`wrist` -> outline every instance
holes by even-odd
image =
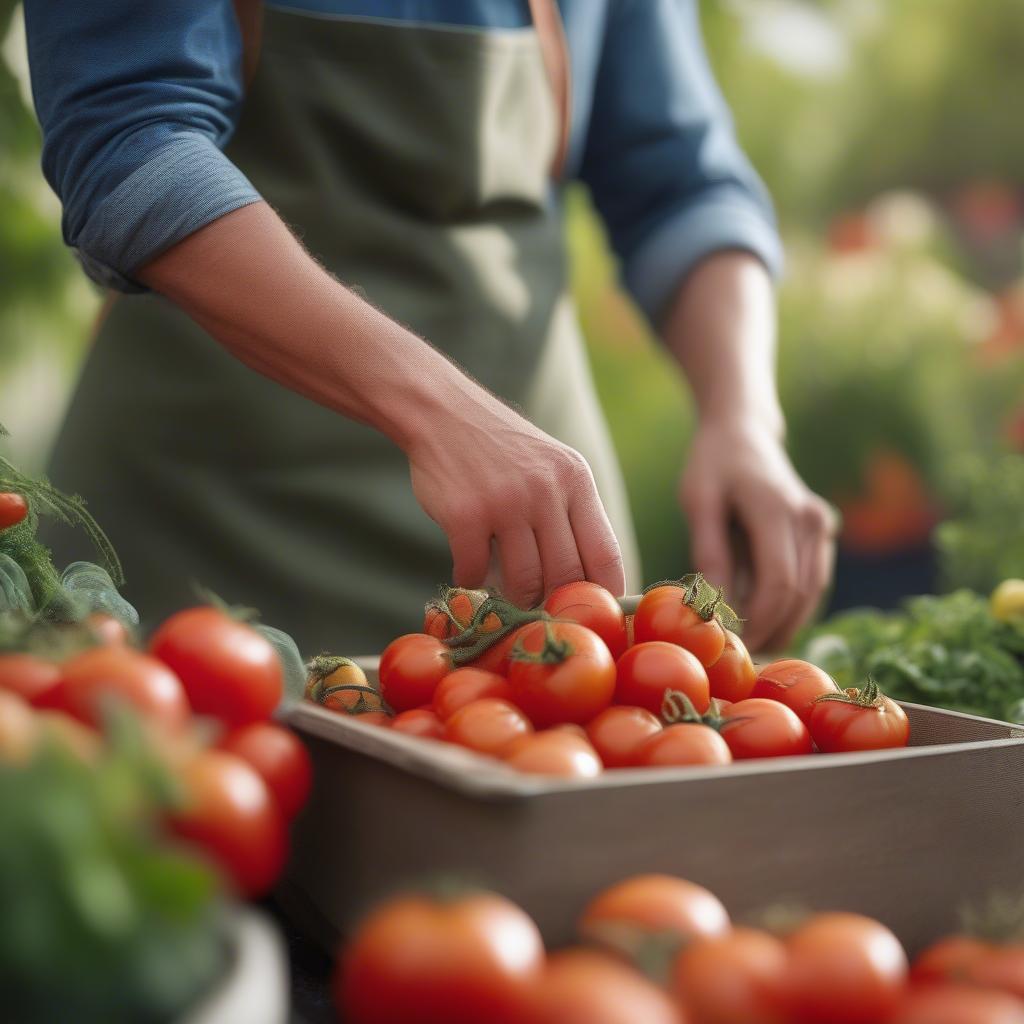
[[[730,400],[719,405],[698,402],[698,429],[737,435],[756,433],[760,436],[768,436],[780,443],[784,442],[786,430],[785,417],[775,395],[748,402],[737,402],[733,395]]]

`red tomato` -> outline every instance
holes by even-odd
[[[61,675],[60,666],[30,654],[14,653],[0,654],[0,690],[6,690],[17,694],[30,703],[35,703],[45,693],[57,685]]]
[[[425,612],[423,632],[441,639],[445,639],[459,634],[468,627],[474,615],[488,595],[486,591],[455,588],[446,596],[447,611],[435,602],[428,603]]]
[[[830,676],[818,667],[806,662],[795,659],[787,659],[772,663],[759,671],[751,696],[779,701],[792,709],[806,725],[809,720],[816,698],[823,694],[838,692],[838,688]]]
[[[615,688],[616,668],[607,647],[599,637],[587,628],[571,622],[547,622],[539,621],[523,627],[507,673],[515,702],[538,728],[569,722],[584,724],[610,704]]]
[[[787,1024],[785,1013],[785,991],[788,957],[784,943],[769,933],[745,927],[738,927],[724,934],[699,938],[685,945],[674,964],[675,992],[701,1024]]]
[[[193,710],[198,714],[213,716],[231,727],[269,718],[281,699],[283,691],[283,672],[279,657],[271,644],[260,633],[217,608],[205,606],[180,611],[166,620],[150,640],[150,652],[171,668],[181,679]]]
[[[710,692],[707,673],[695,655],[679,646],[661,641],[648,641],[631,646],[619,660],[616,667],[615,703],[642,707],[656,714],[660,714],[666,690],[673,690],[685,693],[699,713],[706,712],[710,704]]]
[[[790,935],[786,943],[789,956],[787,976],[787,997],[792,1024],[874,1024],[887,1019],[898,1003],[907,980],[907,961],[903,948],[891,931],[875,920],[851,913],[830,913],[815,915]]]
[[[29,760],[36,746],[39,729],[39,723],[29,704],[21,697],[12,692],[0,690],[0,764],[23,764]]]
[[[127,627],[115,616],[101,612],[94,612],[86,617],[85,622],[99,643],[106,645],[125,645],[131,643],[131,636]]]
[[[95,647],[74,656],[62,664],[60,682],[37,699],[38,706],[64,711],[88,725],[98,726],[102,724],[104,706],[108,700],[119,700],[131,707],[146,720],[171,729],[178,729],[184,726],[189,717],[189,706],[184,689],[176,674],[164,663],[127,647]]]
[[[569,949],[551,955],[534,994],[530,1011],[524,1018],[524,1024],[682,1024],[689,1020],[663,991],[637,971],[621,961],[596,951],[585,949]]]
[[[911,978],[916,983],[954,982],[967,980],[969,968],[977,961],[988,955],[994,948],[991,943],[965,935],[953,935],[942,939],[928,947],[919,954],[912,965]]]
[[[615,768],[636,765],[640,749],[651,736],[661,732],[662,726],[658,718],[644,708],[625,706],[612,706],[603,711],[586,726],[586,733],[606,768]]]
[[[502,1024],[520,1024],[526,1017],[530,998],[543,970],[544,952],[540,934],[531,919],[511,902],[497,895],[480,893],[445,902],[415,895],[395,898],[376,909],[361,923],[339,959],[332,984],[337,1010],[352,1024]]]
[[[391,720],[391,728],[395,731],[420,737],[440,740],[445,738],[445,725],[431,708],[412,708],[400,713]]]
[[[586,729],[582,726],[576,723],[564,723],[553,727],[551,731],[565,731],[592,745]]]
[[[198,752],[181,767],[180,776],[185,793],[185,804],[172,816],[170,824],[176,833],[200,846],[231,878],[242,895],[254,898],[267,892],[280,873],[286,859],[287,833],[283,817],[261,777],[249,764],[233,754],[217,749]]]
[[[1000,990],[1024,1001],[1024,944],[1014,943],[1003,946],[996,946],[988,953],[969,965],[966,976],[967,980],[980,987]]]
[[[28,516],[28,504],[22,495],[11,492],[1,492],[0,497],[0,530],[13,526],[23,521]]]
[[[485,698],[466,705],[454,713],[444,725],[444,738],[452,742],[489,755],[500,756],[514,740],[533,732],[532,725],[521,710],[505,700],[494,698]]]
[[[579,581],[565,584],[555,589],[545,601],[543,607],[553,617],[578,623],[590,629],[604,641],[614,659],[618,658],[627,647],[627,637],[625,615],[619,603],[611,593],[596,583]]]
[[[673,876],[660,874],[643,874],[630,877],[602,891],[587,906],[579,923],[579,934],[586,940],[599,940],[603,934],[626,926],[644,932],[674,935],[687,940],[726,935],[732,927],[727,911],[715,895],[702,886]]]
[[[458,709],[475,700],[490,697],[511,701],[512,692],[507,680],[499,674],[471,666],[465,666],[448,673],[440,682],[434,694],[433,709],[442,721],[446,721]]]
[[[256,770],[270,791],[283,815],[288,819],[293,818],[306,802],[312,783],[312,763],[305,746],[292,731],[270,722],[257,722],[235,729],[222,738],[218,747],[239,757]]]
[[[698,723],[679,723],[666,726],[661,732],[649,738],[640,749],[637,761],[639,765],[653,767],[700,765],[723,765],[733,762],[733,756],[725,739],[712,727]]]
[[[742,640],[733,632],[725,630],[725,646],[722,654],[707,670],[711,697],[734,702],[751,697],[757,676],[753,662]]]
[[[819,699],[814,705],[808,723],[813,740],[820,751],[827,753],[883,749],[907,746],[909,738],[909,722],[906,714],[900,705],[884,695],[872,684],[863,690],[847,689],[845,699]]]
[[[440,639],[424,634],[406,634],[391,642],[385,649],[381,657],[379,667],[380,688],[384,700],[397,712],[430,704],[439,683],[452,670],[450,651]]]
[[[810,733],[794,711],[781,702],[760,698],[751,698],[731,705],[721,712],[722,721],[721,734],[736,759],[802,755],[813,753]]]
[[[887,1024],[1024,1024],[1024,1003],[1004,993],[948,984],[909,989],[894,1015],[886,1019]]]
[[[601,762],[596,752],[588,741],[563,728],[557,728],[517,738],[503,753],[503,760],[511,767],[523,773],[549,775],[570,778],[593,778],[602,772]]]
[[[643,595],[634,616],[634,637],[637,644],[649,641],[665,641],[682,647],[694,654],[705,668],[715,663],[722,654],[725,646],[725,630],[713,615],[706,621],[687,601],[687,590],[680,586],[665,585],[653,588]]]

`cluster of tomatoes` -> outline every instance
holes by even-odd
[[[172,615],[152,636],[146,652],[133,646],[123,626],[110,616],[95,617],[91,625],[95,643],[59,661],[25,653],[0,653],[0,760],[15,762],[30,757],[39,743],[55,739],[86,761],[102,755],[104,726],[114,703],[132,710],[180,793],[166,817],[169,830],[202,850],[223,872],[242,896],[265,894],[277,878],[286,860],[288,823],[307,799],[312,773],[308,754],[296,735],[269,720],[284,692],[282,668],[277,652],[259,632],[219,608],[201,606]]]
[[[735,925],[717,896],[699,885],[663,874],[632,877],[598,894],[583,911],[577,928],[580,945],[547,955],[535,923],[517,905],[493,893],[399,895],[368,914],[341,952],[333,981],[337,1010],[352,1024],[394,1024],[414,1020],[424,1024],[724,1024],[1024,1024],[1024,945],[988,943],[962,934],[944,939],[923,952],[910,967],[902,944],[887,927],[868,917],[846,912],[808,915],[779,930]]]
[[[378,686],[370,685],[361,670],[347,659],[325,659],[310,679],[307,696],[327,707],[400,732],[455,743],[501,760],[520,771],[574,777],[595,776],[605,768],[727,764],[733,760],[905,746],[910,727],[904,711],[869,682],[862,689],[840,691],[832,679],[814,665],[789,658],[757,671],[740,637],[723,625],[717,610],[718,600],[699,579],[655,586],[644,594],[633,616],[627,616],[611,593],[591,582],[573,582],[555,590],[538,610],[523,611],[484,591],[452,590],[427,606],[423,632],[399,637],[381,655]]]

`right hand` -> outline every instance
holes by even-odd
[[[621,553],[586,460],[579,453],[551,437],[495,399],[482,411],[474,408],[472,417],[448,419],[444,429],[431,431],[408,448],[414,494],[424,510],[445,531],[452,549],[454,584],[474,588],[486,582],[495,540],[505,596],[521,607],[532,607],[555,588],[567,582],[585,579],[598,583],[619,597],[624,593],[625,581]]]

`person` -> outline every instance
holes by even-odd
[[[252,0],[117,1],[73,5],[27,0],[25,14],[33,92],[43,135],[43,171],[63,203],[63,232],[90,277],[119,295],[107,305],[56,446],[49,473],[58,486],[84,494],[123,557],[130,597],[151,621],[193,600],[193,581],[260,609],[266,620],[291,631],[304,651],[372,652],[411,627],[440,580],[473,587],[497,578],[512,599],[527,605],[563,582],[587,577],[620,594],[641,584],[623,484],[595,396],[567,287],[560,200],[563,183],[576,179],[588,186],[621,263],[622,280],[690,381],[700,419],[679,492],[691,522],[695,565],[728,588],[739,571],[730,546],[730,524],[739,523],[749,542],[754,574],[745,610],[751,647],[777,647],[811,614],[828,580],[832,554],[830,511],[800,480],[786,456],[773,367],[775,317],[772,281],[782,262],[770,202],[738,145],[703,52],[696,3],[679,0],[283,0],[262,7]]]

